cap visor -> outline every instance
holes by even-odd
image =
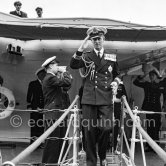
[[[101,37],[101,35],[97,35],[90,38],[93,39],[98,37]]]

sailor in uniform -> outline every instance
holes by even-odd
[[[162,79],[159,83],[162,90],[163,96],[163,101],[162,108],[163,112],[166,112],[166,70],[165,68],[162,72]]]
[[[119,84],[120,80],[117,76],[119,75],[119,70],[116,55],[110,52],[105,50],[103,46],[105,39],[105,35],[107,32],[107,28],[96,26],[98,27],[92,27],[87,30],[87,37],[86,37],[76,53],[73,56],[70,62],[70,67],[73,69],[80,69],[81,76],[84,77],[85,81],[83,90],[83,94],[81,104],[82,104],[83,116],[82,125],[84,126],[86,143],[86,156],[87,166],[96,166],[97,162],[97,156],[96,149],[98,150],[98,155],[100,159],[100,166],[107,165],[106,154],[107,146],[108,144],[112,121],[112,114],[113,110],[112,99],[112,87],[113,83],[115,85]],[[90,51],[87,50],[89,39],[90,39],[94,47],[94,49]],[[96,144],[98,147],[96,148]]]
[[[44,78],[42,86],[44,98],[44,108],[49,110],[56,109],[64,109],[64,101],[63,96],[64,98],[64,93],[63,91],[65,87],[67,92],[71,86],[72,78],[70,74],[63,68],[59,66],[58,67],[59,62],[55,56],[52,57],[47,59],[42,65],[42,67],[44,67],[46,71],[47,72],[45,77]],[[42,159],[42,163],[47,164],[47,166],[56,165],[57,165],[62,146],[63,142],[63,139],[61,139],[65,137],[65,135],[67,127],[66,123],[66,119],[62,122],[62,126],[61,124],[51,133],[49,137],[55,137],[58,139],[50,139],[48,138],[45,143],[45,147],[43,153]],[[49,111],[45,112],[45,126],[47,130],[52,124],[52,123],[59,119],[59,118],[63,113],[63,112],[56,110],[58,111]]]
[[[162,92],[162,88],[161,90],[160,83],[156,80],[161,78],[160,74],[157,69],[154,69],[149,72],[149,74],[150,82],[145,80],[144,78],[146,75],[146,74],[143,76],[139,76],[134,80],[133,84],[139,87],[144,89],[144,98],[142,106],[142,110],[148,111],[161,112],[161,106],[160,99]],[[152,139],[156,141],[160,140],[159,139],[159,132],[161,124],[161,115],[159,114],[146,114],[147,124],[147,132]],[[147,148],[145,150],[146,152],[153,151],[151,147],[147,144]]]

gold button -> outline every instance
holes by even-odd
[[[97,86],[94,87],[97,88]]]
[[[97,81],[94,82],[97,83]]]

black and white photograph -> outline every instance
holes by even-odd
[[[0,6],[0,166],[166,166],[166,19],[165,0],[4,0]]]

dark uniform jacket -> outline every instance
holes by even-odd
[[[165,78],[161,81],[159,82],[161,83],[159,83],[162,90],[164,103],[165,101],[166,103],[166,78]]]
[[[29,83],[27,95],[27,102],[31,104],[27,107],[33,108],[31,109],[44,108],[44,99],[42,90],[42,86],[40,82],[38,81],[40,80],[34,80],[36,81],[32,81]]]
[[[69,96],[68,91],[71,87],[71,86],[67,87],[63,87],[62,90],[63,94],[62,95],[63,102],[62,106],[63,104],[63,109],[65,109],[69,107],[70,105],[70,100]]]
[[[10,14],[20,17],[25,18],[27,18],[27,14],[24,12],[20,11],[20,15],[15,11],[11,11]]]
[[[115,54],[111,54],[108,52],[104,52],[104,53],[101,60],[100,59],[93,50],[92,52],[86,52],[82,57],[84,58],[78,58],[72,57],[70,64],[70,67],[74,69],[85,68],[83,69],[88,70],[87,66],[90,64],[92,66],[89,73],[85,79],[85,81],[82,99],[82,104],[99,105],[108,105],[112,104],[112,94],[111,85],[110,85],[113,80],[119,73],[118,65],[117,64],[116,60],[116,56]],[[111,70],[112,67],[112,72]]]
[[[63,91],[63,87],[70,87],[71,85],[71,78],[69,74],[70,73],[65,72],[62,78],[60,78],[56,75],[54,76],[53,74],[49,73],[47,73],[43,81],[42,87],[43,89],[44,101],[45,105],[44,108],[47,109],[62,109],[66,106],[63,106],[64,102],[63,95],[64,97]],[[46,113],[45,115],[47,119],[52,119],[54,115],[50,113],[50,116],[49,113]]]
[[[163,95],[163,105],[162,103],[163,106],[162,107],[164,112],[166,112],[166,78],[163,79],[163,80],[159,82]]]
[[[144,89],[144,96],[145,94],[142,106],[142,109],[145,110],[160,112],[161,110],[161,105],[160,101],[161,91],[159,83],[153,83],[146,81],[142,81],[141,79],[137,78],[138,79],[134,80],[133,84],[139,87]]]

